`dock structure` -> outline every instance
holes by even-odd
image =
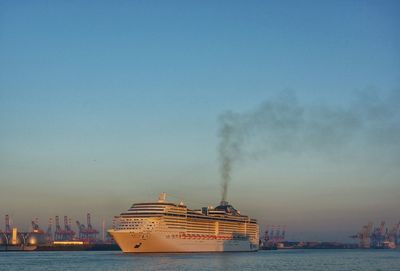
[[[382,220],[378,227],[373,228],[373,223],[369,222],[368,224],[363,226],[360,231],[356,234],[349,237],[359,240],[359,248],[365,248],[363,249],[374,248],[386,248],[393,249],[400,246],[400,221],[391,228],[385,227],[386,223]]]

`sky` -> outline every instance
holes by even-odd
[[[400,2],[386,1],[48,1],[0,1],[0,218],[9,213],[15,225],[27,229],[31,219],[38,217],[44,229],[50,216],[58,215],[83,220],[87,212],[91,212],[95,224],[104,218],[110,226],[112,217],[127,209],[134,202],[155,200],[160,192],[167,192],[171,201],[183,201],[193,208],[217,204],[221,198],[221,116],[232,115],[241,128],[235,130],[241,137],[241,151],[233,162],[227,200],[244,213],[258,219],[262,230],[265,225],[287,225],[288,238],[300,240],[352,240],[346,239],[369,221],[386,220],[390,226],[400,219],[400,140],[399,96],[400,86]],[[276,114],[275,126],[271,125],[271,114]],[[301,121],[295,117],[300,111]]]

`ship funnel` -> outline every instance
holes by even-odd
[[[222,200],[220,203],[221,206],[227,206],[230,204],[226,201]]]
[[[161,203],[166,201],[166,194],[167,193],[164,192],[160,193],[158,202],[160,202]]]

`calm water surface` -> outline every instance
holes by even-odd
[[[248,253],[178,254],[146,254],[132,255],[119,252],[32,252],[24,253],[18,252],[0,253],[0,270],[14,271],[19,270],[62,270],[87,271],[110,270],[114,271],[127,270],[180,270],[184,271],[205,270],[290,270],[307,270],[314,271],[318,270],[331,271],[357,270],[364,271],[375,270],[400,271],[400,250],[282,250],[278,251],[263,251]]]

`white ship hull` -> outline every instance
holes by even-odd
[[[258,244],[253,244],[248,240],[219,240],[185,239],[179,238],[171,239],[160,233],[152,233],[146,236],[136,233],[131,233],[128,231],[118,231],[110,230],[109,232],[117,243],[123,252],[128,253],[173,253],[196,252],[243,252],[258,251]]]

